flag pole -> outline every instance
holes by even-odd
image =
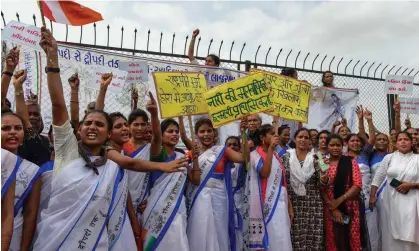
[[[191,115],[188,115],[188,119],[189,125],[191,136],[192,142],[194,142],[195,138],[195,136],[193,126],[192,119]]]
[[[45,15],[44,17],[43,7],[41,1],[38,1],[38,3],[40,11],[42,23],[42,24],[46,29]]]

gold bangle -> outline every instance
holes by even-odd
[[[200,171],[200,169],[198,168],[192,168],[191,171]]]

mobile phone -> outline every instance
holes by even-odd
[[[349,224],[351,219],[348,215],[342,214],[343,221],[345,225],[348,225]],[[334,217],[332,215],[331,217],[332,221],[335,221]]]
[[[400,187],[399,186],[403,183],[398,180],[394,178],[393,178],[390,183],[390,187],[391,186],[394,188]],[[404,193],[402,194],[407,194],[408,192]]]
[[[325,171],[329,168],[329,164],[326,164],[324,161],[323,156],[321,152],[317,152],[318,161],[320,169],[324,172]]]
[[[400,181],[394,178],[393,178],[390,183],[390,186],[394,187],[395,188],[396,188],[402,184]]]

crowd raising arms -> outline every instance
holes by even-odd
[[[30,188],[25,190],[18,186],[19,178],[10,171],[9,182],[2,183],[2,250],[14,249],[27,250],[33,245],[33,250],[71,250],[83,248],[102,250],[118,249],[165,250],[172,248],[195,251],[202,250],[248,250],[256,246],[262,250],[328,250],[398,250],[413,251],[419,248],[419,237],[416,233],[419,226],[419,213],[416,208],[419,186],[418,131],[406,120],[406,130],[402,132],[400,120],[400,104],[396,102],[394,109],[396,114],[395,129],[390,131],[391,138],[382,133],[376,133],[371,112],[360,105],[356,110],[359,123],[358,133],[352,133],[344,117],[333,123],[332,132],[301,128],[291,137],[290,127],[284,126],[275,131],[275,126],[264,124],[258,115],[251,115],[241,120],[241,131],[247,131],[248,144],[241,144],[239,139],[230,136],[226,141],[226,146],[219,145],[216,131],[209,119],[200,118],[193,128],[196,138],[188,138],[182,116],[177,120],[167,119],[159,123],[157,102],[151,93],[146,108],[152,117],[149,124],[147,114],[137,106],[133,90],[133,110],[128,119],[118,112],[109,114],[104,112],[106,92],[112,80],[112,74],[103,74],[97,101],[79,122],[79,77],[76,72],[68,81],[71,91],[69,116],[65,103],[57,53],[57,44],[51,33],[43,26],[41,44],[47,56],[47,81],[52,107],[52,131],[56,156],[53,169],[53,182],[57,184],[51,194],[49,206],[37,216],[42,184],[40,176],[43,170],[35,165],[16,156],[28,129],[39,130],[30,118],[24,96],[23,83],[26,78],[26,70],[14,71],[19,61],[19,48],[13,48],[6,58],[5,70],[2,76],[2,107],[7,105],[6,96],[12,76],[15,89],[16,113],[2,113],[2,147],[7,161],[15,163],[18,172],[31,167]],[[148,190],[141,201],[132,198],[131,174],[125,170],[149,174]],[[148,156],[138,158],[127,155],[126,146],[130,146],[137,151],[149,146]],[[198,63],[193,55],[195,42],[200,30],[194,30],[187,57],[194,63]],[[322,78],[323,86],[333,88],[333,72],[325,72]],[[250,160],[243,182],[239,182],[238,171],[246,159]],[[219,66],[219,57],[209,54],[205,64],[209,66]],[[128,219],[121,226],[117,224],[119,215],[120,209],[126,209]],[[287,69],[283,74],[298,79],[298,73],[293,69]],[[175,148],[181,138],[189,152]],[[114,189],[112,195],[106,194],[105,184]],[[320,157],[329,168],[325,170],[320,169]],[[23,197],[15,206],[14,195]],[[153,131],[149,140],[146,135],[145,130]],[[102,209],[109,210],[108,216],[101,215]],[[414,218],[407,220],[402,216],[407,213]],[[393,222],[403,222],[403,229]],[[254,226],[261,230],[259,234],[253,231]],[[363,126],[367,119],[368,134]],[[107,229],[102,234],[98,226]],[[68,202],[59,201],[65,196]],[[167,221],[159,222],[164,216]],[[249,204],[258,206],[252,209]]]

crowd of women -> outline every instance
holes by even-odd
[[[76,73],[68,80],[71,90],[69,113],[65,102],[57,52],[57,44],[51,33],[43,27],[41,43],[47,58],[47,81],[52,107],[52,123],[48,138],[40,134],[43,129],[40,107],[33,96],[25,102],[23,87],[26,76],[26,70],[14,71],[19,62],[19,48],[12,49],[7,56],[1,82],[2,117],[1,126],[2,169],[1,250],[148,250],[235,251],[245,250],[350,251],[372,250],[377,251],[419,251],[419,131],[406,122],[406,129],[401,129],[399,104],[395,104],[396,128],[390,131],[390,136],[375,131],[371,112],[360,105],[356,111],[359,122],[359,132],[351,132],[344,118],[335,122],[330,130],[320,131],[301,127],[291,136],[289,127],[276,124],[264,124],[258,115],[251,115],[241,120],[240,127],[247,135],[247,140],[235,135],[228,137],[225,142],[219,142],[216,130],[208,118],[201,118],[194,123],[195,140],[187,137],[182,118],[159,121],[157,104],[152,94],[146,108],[150,115],[135,106],[127,118],[119,112],[104,113],[106,92],[113,75],[104,73],[96,102],[88,107],[83,119],[79,119],[79,78]],[[15,113],[10,110],[6,97],[12,77],[15,91]],[[325,86],[333,88],[333,72],[324,72],[322,80]],[[219,58],[211,54],[206,61],[206,65],[219,66]],[[193,56],[193,44],[199,31],[193,33],[189,54],[191,61],[197,63]],[[298,78],[295,70],[287,69],[282,74]],[[181,138],[188,151],[176,148]],[[368,135],[364,127],[366,119],[368,127]]]

